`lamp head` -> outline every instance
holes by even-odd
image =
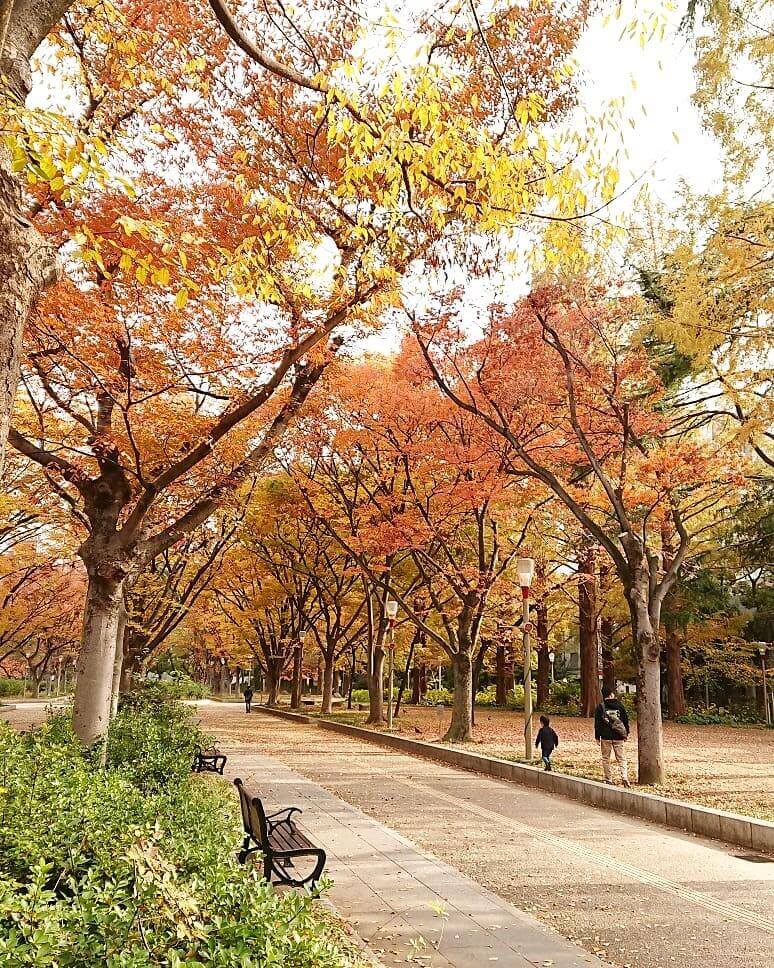
[[[533,580],[535,563],[533,558],[518,558],[516,566],[516,571],[522,591],[529,590]]]
[[[398,608],[398,602],[392,599],[387,599],[385,606],[385,612],[386,616],[390,621],[394,621],[397,616]]]

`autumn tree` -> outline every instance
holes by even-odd
[[[480,447],[471,429],[471,420],[447,404],[427,377],[410,343],[392,364],[380,360],[348,368],[342,376],[335,406],[328,405],[330,435],[318,434],[318,446],[309,448],[314,435],[306,433],[308,461],[291,469],[322,524],[381,594],[395,597],[404,613],[429,642],[435,643],[452,663],[455,680],[455,701],[447,739],[470,740],[476,654],[489,595],[504,575],[516,549],[508,533],[526,497],[505,493],[508,478],[501,474],[498,451]]]
[[[494,309],[481,340],[468,347],[459,341],[449,318],[417,328],[417,337],[431,372],[446,395],[464,411],[477,417],[483,430],[506,442],[515,474],[531,474],[550,489],[612,560],[626,595],[638,665],[638,722],[640,782],[659,783],[663,776],[659,624],[664,599],[674,582],[689,545],[691,516],[726,479],[697,441],[667,436],[667,419],[658,406],[663,389],[645,354],[631,345],[633,327],[626,322],[634,307],[625,301],[607,301],[601,292],[544,285],[519,302],[510,313]],[[660,560],[660,521],[667,518],[677,535],[673,558],[666,569]],[[579,473],[592,479],[595,487],[578,487]],[[524,358],[531,361],[528,368],[519,364]]]
[[[328,532],[292,487],[287,487],[282,502],[276,503],[273,520],[267,517],[262,527],[251,530],[244,540],[251,554],[263,562],[266,569],[283,588],[296,619],[295,627],[287,637],[292,640],[292,648],[299,648],[301,632],[315,640],[323,660],[321,712],[331,712],[335,669],[338,660],[363,638],[367,629],[367,598],[357,563]]]
[[[79,570],[55,561],[34,548],[22,546],[3,558],[0,570],[0,665],[11,660],[21,663],[29,673],[35,696],[43,679],[57,659],[72,658],[77,652],[78,635],[83,604],[83,579]]]
[[[237,525],[233,514],[226,513],[214,518],[201,528],[187,534],[173,546],[161,552],[133,581],[128,583],[124,591],[126,615],[120,649],[117,654],[114,675],[122,692],[129,688],[132,677],[181,626],[204,593],[208,590],[234,537]]]
[[[609,199],[616,181],[608,172],[595,182],[580,143],[573,141],[555,158],[553,122],[572,100],[564,62],[581,22],[573,9],[541,12],[512,7],[471,33],[441,19],[419,24],[428,44],[409,65],[372,64],[358,49],[359,23],[341,9],[307,12],[301,24],[304,46],[267,16],[268,54],[248,38],[222,3],[212,3],[218,18],[252,64],[212,40],[211,26],[175,4],[148,7],[150,49],[136,51],[142,84],[107,53],[136,42],[131,3],[91,40],[91,12],[62,40],[83,73],[89,97],[70,121],[75,125],[92,111],[114,110],[127,89],[143,91],[147,63],[161,95],[132,108],[131,171],[140,200],[132,207],[107,177],[91,179],[76,193],[61,150],[46,167],[36,162],[40,140],[17,137],[20,170],[45,190],[39,218],[46,237],[83,258],[65,281],[39,301],[24,371],[31,397],[11,438],[14,446],[45,469],[60,498],[71,505],[89,534],[80,548],[90,580],[75,709],[76,732],[89,743],[103,731],[124,581],[205,520],[269,454],[325,369],[332,331],[377,319],[384,305],[394,301],[402,274],[420,259],[442,260],[453,249],[468,251],[467,229],[513,233],[533,218],[571,220],[585,216],[589,192]],[[487,83],[493,65],[477,56],[486,48],[499,50],[498,84]],[[172,36],[170,61],[157,64],[158,39]],[[90,331],[74,346],[72,320],[87,318]]]

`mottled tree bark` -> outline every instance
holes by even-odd
[[[472,710],[471,693],[473,674],[471,658],[467,650],[460,650],[453,658],[454,682],[454,692],[451,721],[448,730],[442,739],[446,742],[472,742]]]
[[[321,702],[321,712],[325,714],[331,713],[332,709],[332,702],[334,686],[334,659],[332,655],[326,654],[323,659]]]
[[[629,598],[632,632],[638,664],[638,748],[639,782],[645,784],[659,784],[663,782],[663,746],[660,679],[660,646],[658,633],[660,614],[660,607],[649,601],[649,575],[647,565],[644,558],[635,569]]]
[[[85,606],[81,649],[79,654],[73,715],[74,732],[87,747],[93,745],[106,731],[110,717],[114,662],[123,603],[122,579],[108,574],[90,574]]]
[[[369,714],[367,724],[378,725],[384,723],[384,698],[383,673],[385,653],[381,645],[375,645],[373,653],[373,670],[369,669],[367,677],[369,696]]]

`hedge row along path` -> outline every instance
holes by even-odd
[[[242,756],[257,753],[278,762],[277,777],[287,767],[376,819],[423,849],[617,968],[707,968],[737,968],[741,965],[774,967],[774,864],[745,859],[742,851],[486,777],[471,774],[305,725],[284,721],[256,712],[248,716],[238,704],[204,703],[199,707],[203,723],[230,755],[236,770]],[[338,904],[344,916],[356,921],[357,898],[346,897]],[[365,853],[360,862],[366,876],[374,855]],[[292,798],[292,786],[286,786],[277,801]],[[564,962],[549,957],[539,965]]]

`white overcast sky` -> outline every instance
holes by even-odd
[[[628,159],[621,159],[621,176],[636,177],[648,171],[647,181],[656,195],[668,203],[682,179],[698,191],[708,191],[719,183],[721,172],[720,156],[716,142],[702,127],[699,115],[691,100],[695,85],[693,69],[694,55],[689,39],[678,30],[680,13],[672,14],[663,40],[654,39],[643,50],[636,39],[620,39],[622,19],[604,23],[601,16],[596,17],[584,33],[576,54],[585,78],[582,90],[582,108],[593,117],[611,97],[626,96],[626,112],[636,121],[633,128],[627,124],[624,136]]]

